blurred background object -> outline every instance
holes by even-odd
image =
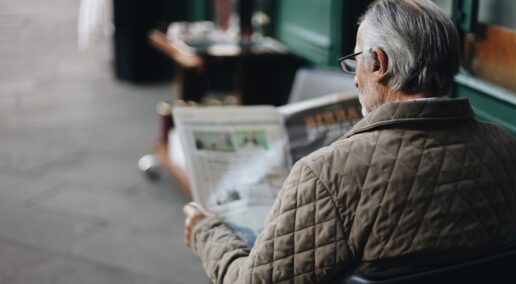
[[[152,181],[158,180],[161,176],[160,172],[160,168],[161,166],[158,158],[153,155],[146,155],[144,156],[138,160],[138,166],[140,170],[145,176],[147,178]]]
[[[155,28],[166,28],[167,23],[186,19],[186,1],[153,0],[149,1],[127,0],[113,0],[114,19],[113,19],[115,31],[114,40],[115,68],[117,78],[137,83],[141,83],[171,78],[172,70],[172,65],[158,52],[150,46],[147,39],[147,35],[150,29]]]
[[[113,31],[112,16],[112,2],[108,0],[81,0],[80,5],[78,19],[78,47],[82,50],[87,49],[97,38],[102,36],[105,37],[111,36]]]

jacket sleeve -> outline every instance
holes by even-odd
[[[204,268],[214,283],[273,283],[287,281],[298,283],[306,283],[325,282],[337,276],[337,273],[346,275],[351,273],[354,264],[353,255],[350,251],[339,215],[330,192],[308,165],[301,161],[294,166],[274,203],[264,229],[251,250],[225,225],[218,218],[207,218],[194,227],[192,235],[192,249],[202,260]]]

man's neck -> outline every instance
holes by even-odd
[[[390,90],[385,93],[383,97],[383,102],[385,103],[399,101],[413,100],[416,99],[426,98],[428,97],[425,93],[421,92],[410,93],[410,94],[398,91],[392,91]]]

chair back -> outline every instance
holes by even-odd
[[[310,68],[301,68],[296,73],[289,98],[288,103],[292,103],[314,98],[329,94],[346,92],[347,91],[356,91],[356,88],[354,84],[354,76],[336,69]]]
[[[467,261],[432,269],[404,270],[373,273],[365,275],[355,275],[348,279],[347,284],[381,284],[424,283],[486,283],[516,283],[516,274],[514,270],[516,267],[516,246],[511,246],[497,251],[497,253]]]

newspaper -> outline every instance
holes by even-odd
[[[361,118],[358,99],[355,94],[337,94],[293,104],[278,108],[270,106],[195,107],[178,107],[173,110],[174,121],[186,164],[186,171],[191,182],[193,199],[208,209],[216,213],[252,246],[255,238],[261,231],[268,213],[294,162],[321,147],[328,145],[343,135]]]
[[[183,107],[174,109],[174,118],[186,159],[186,168],[192,187],[192,191],[194,200],[219,215],[228,223],[248,227],[255,236],[260,232],[265,218],[277,194],[289,172],[289,165],[286,152],[287,138],[283,126],[281,117],[274,107],[264,106],[255,107],[220,107],[198,108]]]
[[[289,141],[289,154],[293,164],[301,158],[322,147],[329,145],[349,131],[362,117],[359,101],[355,92],[332,94],[309,100],[293,103],[277,108],[282,116]]]

